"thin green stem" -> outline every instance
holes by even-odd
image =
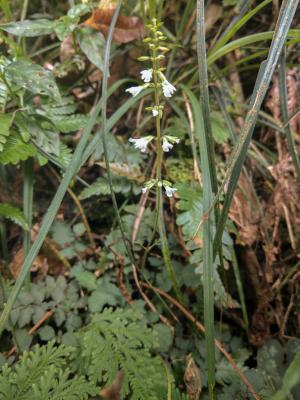
[[[114,191],[112,180],[112,176],[110,166],[107,145],[107,141],[106,137],[107,133],[107,88],[109,72],[110,48],[112,37],[113,30],[116,23],[117,19],[121,6],[121,0],[118,0],[117,6],[115,10],[113,18],[111,22],[107,43],[105,50],[104,63],[103,75],[102,84],[102,121],[101,125],[102,139],[107,176],[111,194],[113,206],[117,219],[118,224],[121,232],[123,242],[127,253],[129,257],[131,262],[135,265],[134,255],[126,237],[125,231],[118,207],[116,197]]]
[[[9,0],[0,0],[0,6],[4,14],[7,21],[8,22],[12,20],[12,13],[10,7]]]
[[[178,285],[175,271],[171,261],[170,253],[164,220],[162,186],[162,172],[163,150],[162,145],[161,122],[161,116],[160,112],[156,117],[156,178],[157,182],[156,199],[156,207],[158,219],[158,226],[162,249],[164,263],[176,294],[177,299],[181,302],[184,302]],[[159,79],[160,69],[156,45],[159,39],[156,29],[153,33],[155,46],[151,49],[153,64],[154,95],[155,109],[160,110],[161,84]],[[157,21],[153,19],[154,26],[156,27]]]
[[[24,251],[24,256],[26,256],[29,252],[31,244],[31,229],[32,225],[33,203],[34,182],[33,180],[34,174],[33,172],[34,162],[33,158],[30,158],[24,162],[24,172],[23,195],[23,212],[26,219],[29,227],[28,231],[24,231],[23,241]],[[26,286],[28,287],[30,280],[30,273],[28,273],[26,280]]]

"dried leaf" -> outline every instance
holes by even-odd
[[[260,214],[257,205],[257,201],[254,195],[253,190],[249,181],[245,174],[242,174],[239,181],[239,186],[235,193],[232,204],[229,214],[231,219],[236,223],[239,228],[237,240],[239,244],[251,246],[259,237],[259,230]]]
[[[144,25],[141,19],[137,17],[128,17],[123,15],[119,15],[113,34],[113,40],[118,43],[127,43],[136,39],[143,37],[145,32]],[[112,18],[115,10],[115,6],[112,6],[110,1],[110,5],[107,7],[101,6],[103,7],[94,10],[90,18],[83,23],[101,32],[102,34],[107,35]]]
[[[201,392],[202,388],[199,368],[197,366],[191,354],[189,354],[186,359],[186,367],[184,375],[184,381],[186,385],[187,389],[187,392],[190,400],[198,400],[200,397]]]

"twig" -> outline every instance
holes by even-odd
[[[151,310],[152,311],[159,314],[159,316],[160,320],[168,326],[173,332],[174,328],[173,327],[167,318],[160,314],[154,305],[147,296],[144,292],[139,281],[138,277],[137,270],[134,264],[132,264],[132,268],[134,280],[136,285],[138,289],[140,294],[144,300]],[[150,287],[150,285],[146,285],[149,287]]]
[[[255,400],[262,400],[256,392],[254,388],[247,378],[237,365],[229,353],[225,350],[220,341],[214,339],[215,347],[219,349],[220,351],[228,361],[232,367],[236,372],[249,391],[252,395]],[[175,299],[167,293],[160,289],[149,285],[145,283],[142,283],[142,286],[152,289],[158,293],[163,297],[164,297],[179,309],[196,327],[200,332],[205,333],[205,329],[203,325],[181,304]]]
[[[47,311],[35,325],[28,331],[28,335],[31,336],[43,323],[51,317],[54,313],[51,309],[50,311]],[[15,346],[7,353],[8,357],[15,353],[17,350],[16,346]]]

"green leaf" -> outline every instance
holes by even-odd
[[[65,17],[61,17],[58,21],[57,20],[54,29],[56,34],[60,41],[63,41],[66,37],[69,34],[74,31],[79,21],[79,18],[77,17],[63,16]]]
[[[294,359],[286,371],[283,378],[283,384],[281,389],[273,396],[272,395],[272,400],[284,400],[288,398],[289,398],[291,390],[292,390],[294,386],[300,382],[300,352],[296,354]]]
[[[46,19],[42,19],[38,20],[26,20],[18,22],[11,22],[7,24],[0,24],[0,29],[1,29],[11,34],[16,36],[27,37],[33,37],[50,34],[54,31],[55,23],[54,21],[50,21]]]
[[[4,144],[5,144],[10,133],[10,128],[12,124],[14,116],[14,114],[12,113],[9,113],[5,114],[0,114],[0,153],[4,148]]]
[[[77,131],[80,129],[84,128],[85,124],[87,123],[88,117],[83,114],[73,114],[75,115],[71,115],[66,118],[65,116],[59,117],[55,117],[51,118],[52,121],[55,125],[58,130],[63,133],[68,133],[72,132]]]
[[[87,13],[91,10],[91,5],[87,4],[78,4],[69,9],[68,13],[67,14],[68,16],[73,18],[82,16],[83,15]]]
[[[21,351],[25,351],[28,350],[32,341],[33,337],[28,335],[27,330],[25,329],[15,329],[14,333],[19,346]]]
[[[97,288],[91,295],[88,300],[89,308],[91,312],[98,312],[102,311],[103,307],[106,305],[114,306],[115,305],[122,301],[122,297],[120,292],[118,288],[107,280],[106,277],[98,280]]]
[[[178,198],[177,207],[181,211],[177,217],[176,221],[178,225],[182,226],[183,233],[186,240],[190,240],[195,233],[203,212],[202,197],[202,191],[198,186],[186,184],[176,184]],[[200,229],[197,234],[197,238],[202,238],[202,232]]]
[[[54,329],[50,326],[43,326],[38,330],[38,334],[39,334],[41,340],[46,341],[48,341],[54,338],[55,337],[55,333]]]
[[[159,344],[158,349],[156,349],[160,352],[167,352],[172,344],[173,340],[173,333],[169,327],[162,323],[159,323],[154,326],[154,328],[157,333]]]
[[[97,287],[97,280],[95,275],[89,271],[83,270],[83,268],[79,267],[80,268],[74,267],[72,270],[71,276],[75,278],[81,287],[82,287],[89,290],[95,290]]]
[[[33,310],[34,311],[32,306],[26,306],[24,309],[23,307],[19,317],[18,322],[18,326],[21,328],[25,327],[27,325],[31,322],[31,318],[33,314]]]
[[[211,114],[211,118],[212,130],[214,139],[218,144],[222,144],[228,141],[229,137],[230,137],[230,133],[226,125],[221,113],[217,112],[212,112]]]
[[[6,75],[7,73],[7,78],[15,84],[35,94],[45,95],[58,100],[60,99],[60,94],[53,75],[51,72],[38,65],[32,63],[28,61],[16,61],[9,64],[5,69]]]
[[[74,240],[74,235],[71,228],[65,223],[61,221],[55,221],[51,229],[52,237],[54,241],[62,247],[73,242]]]
[[[24,215],[20,209],[11,205],[12,204],[4,203],[0,203],[0,218],[3,217],[9,219],[15,223],[21,226],[24,230],[28,231],[29,227]]]
[[[89,27],[85,27],[79,30],[78,36],[79,44],[81,49],[90,61],[102,71],[103,69],[104,51],[105,43],[105,39],[103,35],[99,32]]]
[[[36,156],[36,151],[35,147],[31,144],[24,142],[21,137],[17,132],[13,132],[8,138],[0,155],[0,164],[17,164],[21,161],[25,161],[30,157]]]

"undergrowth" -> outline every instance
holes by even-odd
[[[169,1],[110,0],[57,2],[0,0],[0,236],[1,240],[0,321],[0,399],[40,400],[129,399],[138,400],[179,399],[296,399],[300,397],[299,374],[299,245],[300,229],[299,186],[300,74],[299,65],[300,17],[298,0],[271,1],[229,0],[207,2],[203,0]]]

